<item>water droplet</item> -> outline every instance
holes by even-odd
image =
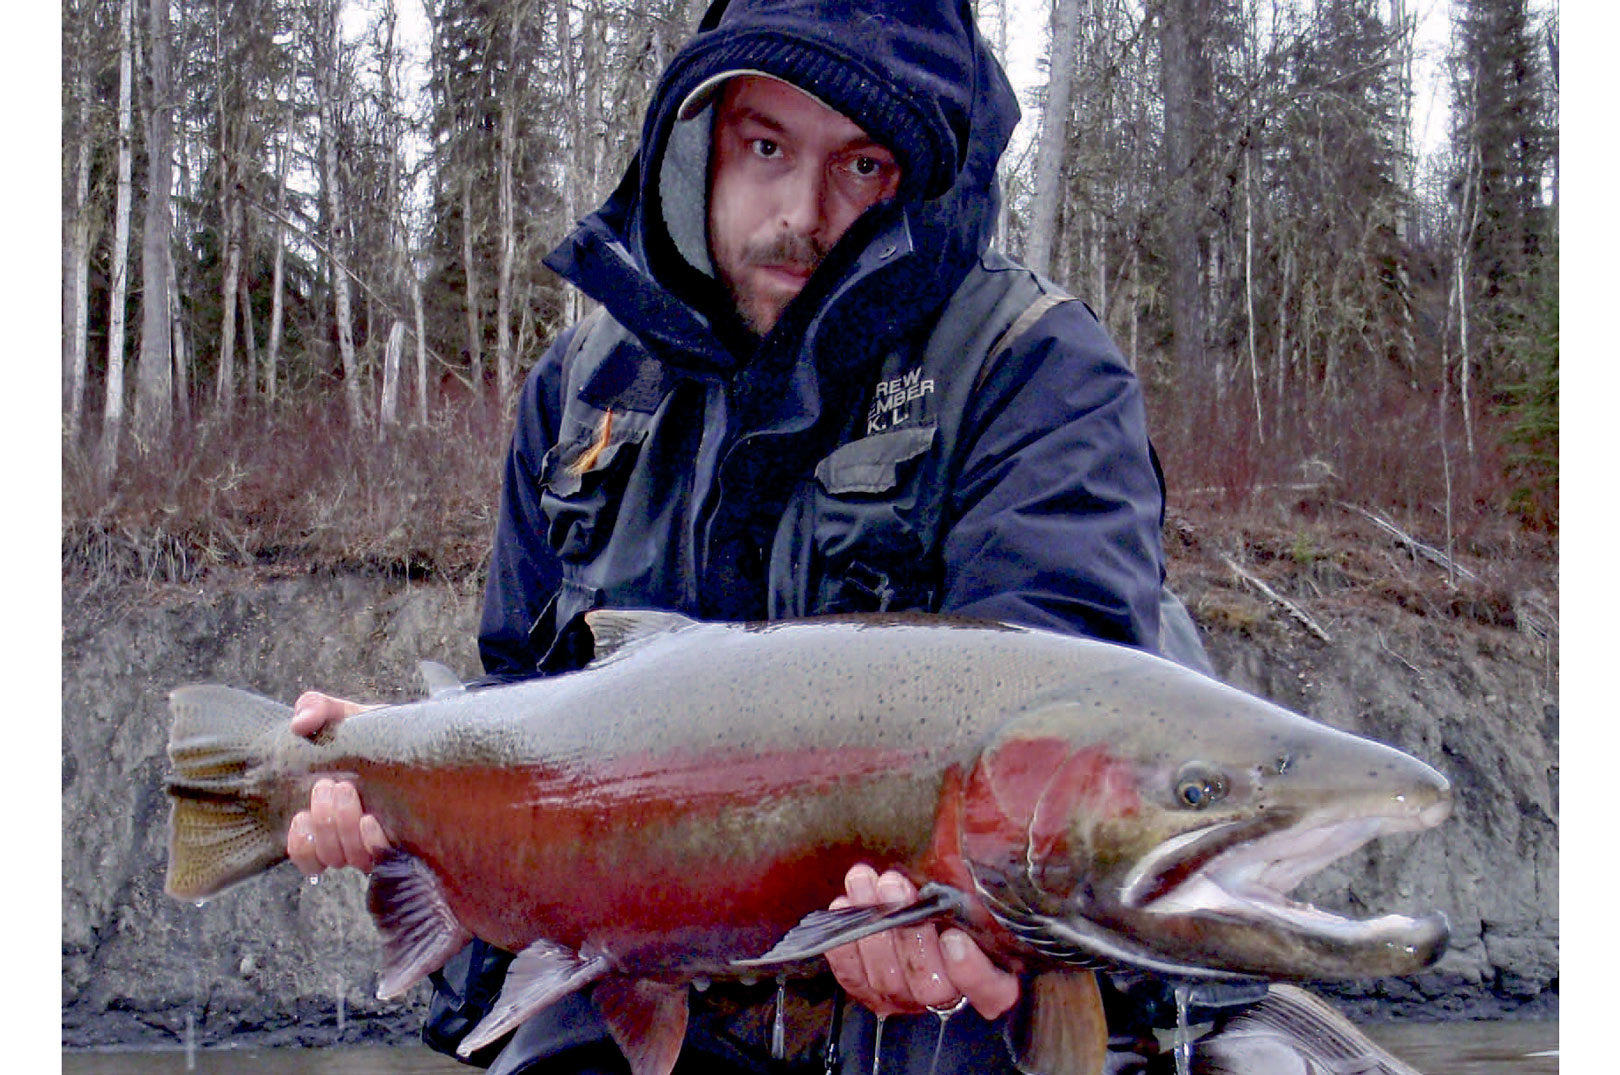
[[[192,902],[195,908],[201,909],[205,906],[206,900],[199,899]]]
[[[771,1055],[773,1060],[780,1062],[786,1059],[785,1035],[786,976],[778,976],[774,1017],[773,1018],[771,1041]]]
[[[1174,990],[1177,1010],[1177,1025],[1175,1033],[1174,1052],[1177,1075],[1190,1075],[1191,1036],[1188,1016],[1192,987],[1188,982],[1177,983]]]
[[[933,1075],[938,1069],[938,1065],[941,1055],[949,1020],[969,1002],[964,995],[953,1004],[948,1006],[929,1006],[929,1010],[935,1014],[938,1019],[936,1042],[929,1068],[929,1075]]]
[[[693,987],[698,993],[706,992],[710,987],[712,983],[710,978],[701,975],[694,978],[692,982]]]
[[[320,879],[318,874],[307,878],[307,882],[310,886],[314,886],[318,885]]]
[[[886,1016],[880,1014],[875,1016],[875,1026],[871,1075],[880,1075],[880,1065],[882,1049],[882,1045]]]

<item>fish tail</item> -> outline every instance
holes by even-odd
[[[286,858],[287,796],[273,796],[264,772],[277,740],[288,734],[291,707],[244,691],[213,685],[179,687],[170,696],[172,724],[168,750],[172,769],[165,788],[171,803],[166,893],[180,899],[201,900],[268,869]]]

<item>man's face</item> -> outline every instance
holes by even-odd
[[[721,279],[731,292],[741,316],[755,333],[765,336],[834,244],[866,209],[895,195],[901,172],[894,155],[850,120],[788,84],[769,78],[741,75],[727,82],[719,105],[711,157],[708,245]]]

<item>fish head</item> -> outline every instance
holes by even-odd
[[[1286,893],[1328,864],[1380,835],[1431,828],[1450,814],[1450,783],[1432,767],[1396,749],[1337,730],[1165,662],[1152,662],[1106,684],[1088,680],[1051,692],[1002,727],[979,755],[964,783],[961,848],[978,893],[991,915],[1032,951],[1058,962],[1125,965],[1191,978],[1350,979],[1413,973],[1440,958],[1450,932],[1443,914],[1350,919],[1288,898]]]

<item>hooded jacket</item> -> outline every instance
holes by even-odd
[[[1055,287],[989,251],[999,201],[994,171],[1020,114],[1010,84],[972,25],[967,2],[896,0],[873,12],[826,0],[737,0],[716,5],[664,73],[647,114],[640,151],[614,194],[546,259],[549,265],[604,306],[600,316],[562,334],[531,372],[518,406],[481,626],[481,655],[492,678],[516,678],[569,667],[589,654],[566,635],[579,613],[597,605],[663,607],[703,618],[744,620],[839,611],[914,608],[992,617],[1155,648],[1162,577],[1161,489],[1150,459],[1140,387],[1088,308],[1075,301],[1053,306],[985,368],[988,335],[948,315],[972,293],[988,318]],[[857,219],[762,341],[744,329],[707,259],[705,183],[714,80],[744,70],[788,79],[861,123],[903,161],[901,195]],[[899,477],[887,487],[828,487],[828,457],[879,432],[874,417],[936,428],[922,461],[889,460]],[[906,375],[935,384],[937,398],[895,402]]]

